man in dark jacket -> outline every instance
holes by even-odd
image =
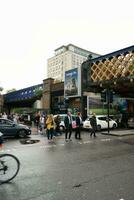
[[[68,141],[68,138],[71,142],[72,127],[72,116],[70,112],[67,112],[67,115],[64,120],[65,128],[65,140]],[[69,139],[68,136],[68,132],[69,134]]]
[[[90,120],[91,127],[92,127],[91,131],[90,136],[94,135],[95,138],[96,136],[97,125],[96,114],[94,112],[93,115]]]
[[[76,122],[76,127],[75,134],[75,138],[81,140],[81,129],[83,124],[82,121],[81,113],[79,112],[77,113]]]

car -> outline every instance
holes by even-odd
[[[59,114],[61,119],[60,126],[60,130],[64,132],[65,131],[65,127],[64,120],[67,115],[68,114]],[[76,127],[76,116],[74,115],[72,115],[72,121],[73,119],[72,124],[72,128],[75,129]],[[58,115],[54,115],[54,119],[56,116]]]
[[[134,117],[132,117],[128,119],[128,127],[130,128],[134,128]]]
[[[19,118],[20,123],[27,125],[31,125],[30,126],[32,125],[32,121],[31,118],[32,118],[30,114],[21,114]]]
[[[98,115],[97,117],[96,115],[97,125],[97,130],[100,131],[103,129],[107,129],[108,127],[108,120],[107,116]],[[83,128],[86,129],[91,129],[90,120],[91,117],[88,117],[83,123]],[[109,118],[109,128],[117,128],[117,124],[116,121],[112,120],[114,119]]]
[[[20,137],[22,138],[27,136],[31,134],[31,130],[28,126],[21,124],[16,123],[8,119],[2,118],[0,118],[0,132],[4,133],[3,134],[3,136],[9,136]]]

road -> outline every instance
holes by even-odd
[[[77,200],[134,200],[134,191],[133,187],[134,183],[134,136],[117,137],[108,135],[97,134],[97,138],[90,138],[87,132],[82,133],[83,140],[78,141],[73,138],[72,142],[64,142],[64,136],[57,137],[54,143],[48,143],[47,138],[40,135],[32,135],[30,139],[36,139],[40,140],[38,143],[25,145],[20,143],[20,139],[10,139],[6,140],[3,151],[4,152],[12,153],[18,157],[21,163],[20,171],[17,177],[10,183],[1,185],[0,188],[0,200]]]

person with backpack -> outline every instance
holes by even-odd
[[[96,114],[94,112],[90,120],[91,127],[92,127],[90,135],[92,137],[93,134],[95,138],[96,136],[97,125]]]
[[[60,127],[61,119],[60,115],[58,115],[55,117],[55,121],[56,127],[55,129],[56,135],[61,135]]]

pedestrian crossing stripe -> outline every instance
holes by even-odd
[[[39,148],[43,148],[47,149],[48,147],[48,149],[53,147],[62,146],[68,145],[68,143],[66,143],[56,144],[56,140],[54,145],[53,143],[52,143],[48,145],[45,144],[45,146],[42,142],[42,146],[41,144]],[[20,149],[20,146],[16,146],[12,149],[5,149],[1,150],[1,153],[6,152],[16,151],[19,147]],[[87,140],[89,141],[78,142],[74,144],[81,144],[79,145],[85,144],[89,144],[94,143],[94,140]],[[109,138],[105,138],[107,139],[100,139],[99,141],[103,142],[107,142],[112,140]],[[29,147],[33,147],[33,143],[32,145],[30,144],[26,146]]]

